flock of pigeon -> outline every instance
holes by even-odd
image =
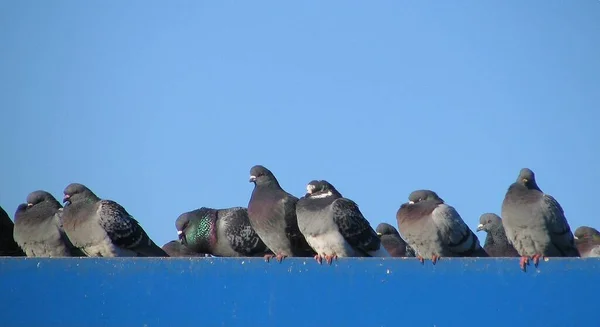
[[[306,195],[299,199],[283,190],[272,172],[259,164],[250,169],[250,181],[255,185],[247,208],[239,207],[224,209],[202,208],[181,214],[175,222],[178,238],[160,247],[155,244],[136,220],[117,202],[100,198],[84,185],[75,182],[64,189],[64,207],[47,191],[36,191],[29,194],[25,203],[18,206],[14,216],[14,224],[0,206],[0,256],[54,257],[84,256],[97,257],[128,257],[132,256],[163,257],[219,256],[230,257],[263,256],[267,262],[274,257],[280,262],[286,257],[313,257],[320,265],[324,259],[328,264],[340,257],[416,257],[423,263],[426,258],[435,264],[440,257],[521,257],[520,266],[524,271],[531,260],[537,265],[542,257],[600,257],[600,233],[595,229],[585,226],[579,227],[573,235],[560,205],[553,197],[542,192],[536,182],[534,173],[526,167],[520,171],[517,181],[509,187],[502,205],[502,218],[492,213],[482,214],[477,230],[488,232],[483,248],[476,235],[465,223],[455,209],[430,190],[416,190],[409,195],[408,202],[401,205],[396,214],[399,231],[387,223],[379,224],[375,231],[353,201],[344,197],[326,180],[314,180],[308,183]]]

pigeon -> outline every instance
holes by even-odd
[[[90,257],[131,257],[135,256],[154,257],[168,257],[167,253],[155,244],[135,219],[119,204],[111,200],[103,200],[96,196],[92,191],[82,184],[74,183],[65,187],[63,200],[66,204],[63,211],[63,226],[66,233],[72,243]]]
[[[176,221],[176,226],[181,243],[195,252],[208,253],[215,256],[230,257],[247,257],[259,255],[263,256],[268,253],[268,249],[259,237],[250,224],[246,208],[238,207],[226,209],[217,209],[202,207],[202,208],[181,214]]]
[[[296,212],[299,228],[309,244],[316,252],[315,259],[321,265],[323,257],[330,265],[332,260],[341,257],[390,257],[378,236],[360,211],[356,203],[344,197],[328,182],[324,180],[313,180],[307,184],[307,194],[296,203]]]
[[[491,213],[485,213],[480,216],[480,223],[477,228],[477,231],[485,231],[487,234],[484,244],[484,250],[492,257],[518,257],[519,255],[515,248],[510,244],[506,236],[501,218],[495,214]]]
[[[579,253],[574,242],[574,238],[561,206],[552,196],[543,193],[536,183],[534,172],[527,168],[522,168],[519,173],[518,180],[508,188],[502,204],[502,217],[505,230],[508,240],[515,248],[521,257],[520,264],[521,269],[525,271],[530,259],[532,259],[536,268],[541,257],[578,257]]]
[[[576,229],[574,234],[576,247],[577,247],[582,258],[591,257],[600,257],[600,232],[592,227],[585,226],[581,226]]]
[[[398,226],[407,243],[416,250],[417,258],[424,264],[424,259],[431,259],[434,265],[440,257],[488,257],[488,255],[480,245],[478,238],[468,227],[454,208],[448,205],[434,192],[430,190],[418,190],[411,193],[408,198],[409,202],[402,204],[397,213]]]
[[[377,234],[380,238],[381,242],[388,252],[393,257],[416,257],[414,249],[403,240],[400,235],[396,228],[389,224],[385,223],[380,223],[376,229]]]
[[[179,240],[172,240],[162,246],[162,249],[171,257],[205,257],[209,254],[202,253],[198,253],[181,244]]]
[[[0,206],[0,256],[25,256],[25,254],[15,241],[13,237],[13,232],[14,224],[4,209]]]
[[[311,257],[315,254],[298,228],[295,206],[298,198],[284,191],[271,171],[260,165],[256,165],[251,168],[249,181],[255,184],[248,206],[248,214],[251,225],[260,238],[273,253],[265,255],[267,263],[274,255],[279,263],[286,257]]]
[[[75,247],[68,238],[63,229],[62,222],[63,207],[50,193],[42,190],[31,192],[27,197],[27,203],[20,204],[16,211],[15,216],[14,239],[25,252],[28,257],[82,257],[86,255],[83,252]]]

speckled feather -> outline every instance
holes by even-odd
[[[65,189],[65,194],[69,193],[73,185],[79,188],[79,193],[71,194],[70,203],[65,206],[63,216],[63,226],[69,238],[75,246],[83,250],[88,256],[115,257],[145,256],[158,257],[164,257],[169,256],[152,241],[134,217],[129,214],[120,204],[111,200],[101,200],[82,184],[72,184]]]
[[[244,256],[256,256],[263,255],[268,251],[265,245],[251,226],[249,220],[246,209],[241,207],[237,207],[225,209],[216,209],[203,207],[183,214],[176,220],[176,228],[184,233],[185,237],[184,241],[188,247],[197,252],[208,253],[217,256],[231,257]]]
[[[536,254],[549,257],[575,257],[580,255],[575,245],[574,238],[561,206],[552,196],[543,193],[536,184],[534,175],[530,170],[524,169],[520,172],[518,180],[509,187],[502,205],[502,218],[507,238],[521,256],[532,256]],[[530,178],[526,184],[521,180],[525,177]]]
[[[488,257],[487,253],[481,247],[477,237],[464,222],[456,210],[451,206],[444,204],[442,200],[428,200],[412,204],[406,203],[401,206],[397,213],[397,218],[399,229],[407,242],[414,248],[418,255],[426,259],[431,259],[433,255],[444,257]]]
[[[382,245],[379,237],[359,210],[358,205],[350,199],[344,198],[332,185],[325,181],[314,181],[320,183],[321,187],[326,187],[322,191],[302,197],[297,204],[297,212],[299,228],[306,238],[311,247],[321,256],[330,255],[336,255],[340,257],[385,256],[390,256]]]
[[[25,256],[25,254],[14,240],[13,235],[14,224],[4,209],[0,206],[0,256]]]

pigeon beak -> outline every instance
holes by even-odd
[[[522,179],[523,183],[527,183],[528,181],[528,179],[526,178],[524,178]]]
[[[377,234],[378,236],[382,236],[383,234],[379,232],[377,232]]]
[[[29,208],[33,206],[33,203],[27,203],[27,207]]]
[[[66,194],[65,194],[63,199],[63,203],[67,202],[68,200],[69,202],[70,196],[71,195]]]
[[[255,182],[256,178],[256,176],[251,175],[249,179],[249,182]]]
[[[477,230],[475,231],[479,231],[483,230],[484,225],[483,224],[479,224],[477,227]]]
[[[416,202],[412,201],[407,202],[410,204],[414,204]]]
[[[187,240],[185,234],[181,231],[178,230],[177,232],[179,240],[181,244],[185,245],[187,244]]]

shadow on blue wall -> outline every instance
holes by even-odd
[[[600,308],[597,296],[600,292],[600,259],[563,259],[553,258],[523,272],[519,269],[518,258],[450,259],[444,258],[434,266],[429,261],[422,265],[415,259],[341,258],[331,266],[317,264],[313,259],[289,258],[280,263],[274,261],[267,263],[260,258],[66,258],[62,259],[2,258],[0,262],[1,327],[22,326],[258,326],[411,326],[456,326],[460,327],[481,326],[561,326],[598,326],[597,312]]]

